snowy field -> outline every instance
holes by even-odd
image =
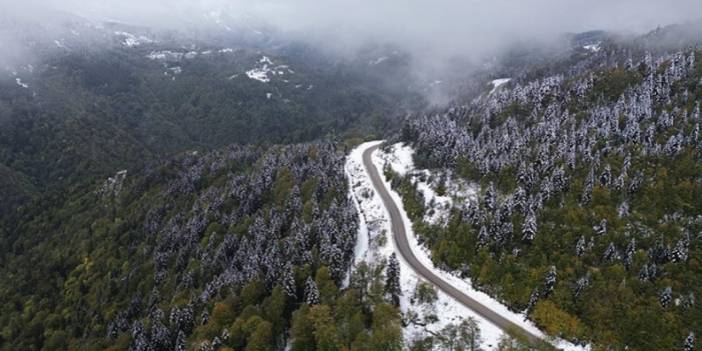
[[[390,231],[389,217],[379,197],[375,192],[362,164],[362,153],[368,148],[383,142],[375,141],[362,144],[352,151],[346,161],[346,171],[351,185],[350,190],[360,214],[361,226],[355,251],[355,263],[362,261],[373,263],[390,256],[393,252],[397,252],[400,264],[402,294],[401,299],[401,309],[405,317],[416,314],[413,320],[425,325],[410,323],[404,330],[405,339],[408,344],[428,332],[437,332],[452,323],[457,324],[467,317],[472,317],[479,325],[483,341],[482,347],[487,350],[494,350],[503,334],[502,330],[437,289],[437,300],[432,304],[421,304],[411,298],[415,293],[417,285],[424,280],[413,272],[397,250]],[[424,219],[436,223],[443,220],[455,200],[470,201],[475,198],[476,190],[467,184],[446,184],[446,195],[438,196],[429,180],[433,178],[428,170],[416,170],[412,161],[413,149],[399,144],[390,146],[388,154],[379,149],[373,155],[374,164],[380,169],[387,163],[398,173],[404,175],[410,174],[419,181],[418,188],[424,195],[426,202],[433,201],[439,209]],[[458,288],[466,294],[501,314],[506,318],[535,334],[543,335],[532,323],[525,321],[525,316],[508,310],[508,308],[489,296],[472,288],[470,281],[461,279],[457,275],[435,268],[431,260],[428,250],[420,246],[415,237],[409,239],[413,251],[419,260],[436,274]],[[391,195],[399,206],[408,235],[413,236],[411,223],[402,207],[399,195],[391,190]],[[588,350],[562,341],[558,341],[553,344],[565,350]],[[386,182],[386,188],[391,186]],[[432,316],[439,317],[434,320]],[[379,239],[384,236],[385,240]]]

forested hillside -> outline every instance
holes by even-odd
[[[601,31],[572,34],[552,33],[547,40],[525,36],[499,45],[456,34],[454,38],[435,38],[434,31],[453,27],[445,23],[417,27],[434,29],[424,44],[376,31],[363,39],[330,33],[278,30],[228,7],[142,25],[54,9],[42,11],[17,5],[0,15],[0,350],[169,350],[228,351],[503,350],[552,349],[537,328],[573,349],[612,350],[694,350],[702,321],[702,205],[702,50],[702,26],[699,22],[660,28],[642,36]],[[440,272],[451,278],[470,278],[465,286],[489,311],[527,319],[528,335],[483,318],[477,310],[454,309],[460,299],[429,284],[405,264],[391,239],[392,222],[364,169],[361,156],[353,163],[352,145],[383,139],[407,143],[399,148],[408,172],[396,175],[389,162],[384,173],[401,196],[415,233]],[[459,198],[450,192],[464,185],[478,195]],[[489,341],[480,338],[482,322],[490,323]],[[426,192],[447,201],[422,198]]]
[[[222,349],[271,350],[292,342],[293,350],[306,350],[329,343],[368,349],[370,345],[401,344],[398,311],[383,297],[383,268],[354,278],[354,289],[338,290],[348,271],[358,228],[357,214],[348,197],[344,163],[344,150],[327,143],[265,147],[233,146],[203,154],[189,153],[149,166],[133,174],[120,172],[103,183],[73,191],[61,205],[30,214],[18,232],[38,234],[15,237],[10,250],[3,251],[0,275],[0,300],[4,301],[0,315],[0,343],[2,350],[117,349],[146,350]]]
[[[26,38],[38,56],[12,66],[0,67],[0,172],[9,176],[0,178],[0,194],[5,201],[0,205],[0,217],[30,199],[41,199],[48,192],[60,193],[65,187],[107,176],[119,169],[136,169],[148,161],[187,150],[210,150],[233,144],[259,144],[304,142],[317,139],[366,135],[385,128],[405,110],[422,106],[422,99],[410,92],[404,76],[407,66],[400,57],[373,71],[364,59],[338,60],[311,46],[296,42],[252,44],[235,40],[197,40],[168,33],[156,34],[144,29],[115,24],[94,28],[80,22],[67,27],[81,36],[72,35],[65,27],[55,35],[62,39],[39,41],[35,36]]]
[[[395,181],[405,195],[405,205],[415,218],[415,228],[431,251],[435,262],[452,270],[460,270],[483,290],[499,298],[518,311],[526,310],[531,318],[548,333],[585,344],[592,343],[595,350],[693,350],[696,335],[702,328],[702,309],[695,299],[702,295],[700,269],[702,257],[702,145],[700,107],[702,96],[702,66],[694,49],[663,50],[657,39],[678,30],[676,26],[627,43],[609,40],[574,55],[575,64],[552,64],[550,69],[521,74],[506,85],[467,104],[440,113],[409,118],[401,137],[416,149],[415,163],[476,184],[480,201],[457,204],[446,224],[423,223],[421,213],[433,210],[424,206],[411,181]],[[444,191],[447,178],[433,180]]]

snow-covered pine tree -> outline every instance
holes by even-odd
[[[388,263],[386,270],[386,282],[385,289],[386,293],[390,296],[392,302],[395,306],[399,306],[399,296],[402,294],[400,282],[400,269],[399,262],[397,258],[395,253],[392,253],[389,258]]]
[[[659,296],[659,301],[662,307],[668,307],[670,304],[672,300],[672,288],[669,286],[665,288],[662,291]]]
[[[187,349],[187,339],[185,334],[181,329],[178,333],[177,338],[175,344],[174,351],[186,351]]]
[[[606,219],[602,219],[600,223],[597,225],[593,226],[593,230],[594,230],[597,236],[602,236],[607,234],[607,224],[608,224]]]
[[[581,293],[590,283],[590,279],[588,275],[587,275],[578,279],[575,284],[573,291],[573,295],[577,298]]]
[[[584,235],[581,235],[576,244],[576,246],[575,250],[576,256],[581,257],[585,252],[587,248],[587,246],[586,239]]]
[[[538,288],[535,288],[532,292],[530,296],[530,298],[526,308],[527,314],[532,310],[538,301],[540,294]]]
[[[551,266],[549,271],[544,282],[544,287],[543,296],[546,297],[552,292],[554,288],[557,281],[557,271],[555,266]]]
[[[305,284],[305,302],[310,305],[315,305],[319,304],[320,300],[320,296],[317,285],[314,280],[310,277],[308,277]]]
[[[496,207],[496,193],[494,185],[491,181],[485,193],[484,198],[484,204],[485,208],[491,212],[495,211]]]
[[[289,263],[285,265],[282,277],[282,282],[283,288],[287,296],[294,298],[296,295],[296,285],[294,277],[294,273],[292,267],[293,266]]]
[[[690,332],[686,338],[683,344],[683,350],[686,351],[693,351],[695,348],[695,336],[694,332]]]
[[[522,237],[523,240],[529,243],[531,243],[535,238],[537,227],[536,217],[533,211],[529,211],[524,221],[522,231],[523,236]]]

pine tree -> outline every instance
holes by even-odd
[[[530,244],[535,238],[537,228],[536,217],[533,211],[530,211],[526,217],[523,224],[522,233],[523,234],[522,239]]]
[[[581,257],[585,252],[587,248],[587,246],[586,239],[584,235],[581,235],[576,244],[575,252],[577,257]]]
[[[585,181],[585,184],[583,188],[583,192],[581,196],[580,201],[582,205],[586,205],[589,204],[592,199],[592,194],[594,186],[594,169],[591,169]]]
[[[285,267],[282,277],[282,284],[284,289],[287,296],[294,298],[296,297],[296,291],[297,289],[294,277],[294,273],[292,267],[292,265],[288,263]]]
[[[627,246],[626,251],[626,255],[624,259],[624,264],[627,269],[631,267],[633,263],[634,255],[636,252],[636,241],[633,237]]]
[[[182,330],[178,332],[178,335],[175,344],[174,350],[177,351],[186,351],[187,347],[187,339],[185,334]]]
[[[496,209],[496,197],[494,185],[491,181],[485,193],[484,198],[484,204],[485,208],[492,212]]]
[[[661,292],[659,296],[659,300],[660,304],[664,307],[668,307],[669,306],[672,299],[672,289],[669,285]]]
[[[612,175],[611,174],[611,168],[609,164],[607,164],[604,170],[600,176],[600,183],[603,187],[607,187],[610,183]]]
[[[620,255],[619,252],[613,242],[610,242],[603,255],[603,261],[608,262],[610,262],[615,261],[620,259]]]
[[[695,348],[695,336],[694,332],[690,332],[686,338],[685,339],[683,346],[683,350],[686,351],[693,351]]]
[[[551,266],[547,275],[544,283],[544,287],[543,296],[546,297],[552,292],[554,288],[557,281],[557,273],[556,268],[555,266]]]
[[[487,228],[485,225],[482,225],[479,231],[477,239],[477,249],[483,248],[487,245],[489,240],[489,236]]]
[[[577,298],[586,287],[590,285],[590,281],[589,274],[578,279],[575,284],[573,291],[573,296]]]
[[[690,243],[689,234],[687,234],[686,237],[680,240],[672,251],[671,254],[671,260],[674,262],[686,262],[688,258],[689,245]]]
[[[317,285],[314,280],[309,276],[306,281],[305,288],[305,300],[307,304],[311,305],[315,305],[319,304],[320,300],[320,295],[318,290]]]
[[[400,269],[399,262],[397,258],[395,253],[392,253],[388,261],[388,265],[386,269],[386,281],[385,290],[388,295],[390,295],[392,303],[396,306],[399,306],[399,296],[402,294],[400,282]]]
[[[540,294],[537,288],[532,291],[530,298],[526,308],[527,314],[532,311],[532,310],[538,301]]]
[[[597,236],[602,236],[607,234],[607,229],[608,231],[607,224],[608,224],[606,219],[602,219],[602,221],[597,225],[593,226],[593,230],[594,230]]]
[[[639,280],[643,282],[646,282],[651,280],[651,277],[649,269],[649,265],[646,263],[645,263],[639,272]]]

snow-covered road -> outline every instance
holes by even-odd
[[[401,200],[398,194],[391,190],[387,182],[378,170],[386,162],[377,150],[382,141],[363,143],[352,152],[348,159],[346,168],[351,185],[351,192],[360,210],[362,226],[356,251],[356,261],[376,261],[380,255],[385,257],[396,251],[401,259],[401,275],[403,294],[401,301],[401,307],[404,313],[412,309],[426,312],[427,306],[418,306],[409,298],[420,281],[429,281],[439,288],[437,304],[428,308],[440,318],[437,322],[424,326],[408,326],[404,332],[408,340],[415,334],[420,334],[422,329],[437,331],[449,323],[454,323],[463,318],[471,317],[477,321],[483,334],[483,347],[487,349],[495,349],[500,338],[506,328],[520,331],[532,338],[544,338],[543,334],[521,314],[510,311],[507,307],[487,295],[472,288],[471,283],[449,272],[438,269],[434,266],[426,249],[420,246],[411,230],[411,224],[401,204]],[[576,350],[587,349],[558,340],[554,345],[561,349]],[[376,237],[386,235],[392,233],[393,239],[390,244],[375,245]],[[409,169],[413,168],[410,155],[392,155],[399,159],[410,159],[410,165],[403,165]],[[411,150],[397,145],[392,150]]]

